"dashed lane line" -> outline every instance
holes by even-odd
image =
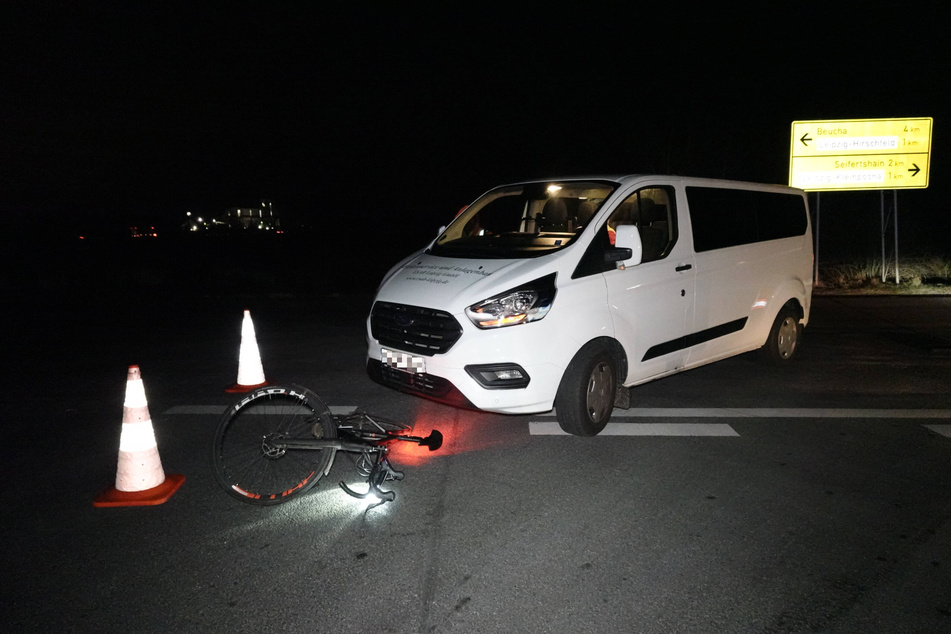
[[[793,408],[632,408],[625,410],[615,410],[612,414],[613,419],[634,418],[777,418],[896,419],[951,419],[951,410],[943,409]],[[699,436],[738,437],[738,433],[729,424],[709,423],[641,423],[631,422],[610,422],[599,435],[644,436]],[[556,422],[540,421],[530,421],[529,431],[531,435],[567,435]],[[935,432],[951,438],[951,425],[924,425]],[[545,417],[556,416],[553,412],[541,415]]]
[[[180,406],[174,406],[162,413],[164,415],[222,415],[228,408],[227,406],[215,405],[184,405]]]
[[[730,437],[739,435],[729,424],[688,424],[666,423],[608,423],[598,436],[711,436]],[[562,431],[557,422],[544,422],[530,421],[529,426],[530,435],[569,435]]]
[[[844,408],[633,408],[625,410],[615,409],[611,417],[652,418],[858,418],[923,419],[951,419],[951,409],[878,409],[862,408],[858,409]],[[542,416],[555,416],[553,412]]]
[[[850,418],[897,419],[951,419],[951,409],[784,408],[633,408],[625,410],[615,410],[612,415],[613,419],[654,418],[824,418],[846,419]],[[609,423],[599,435],[638,436],[681,436],[736,437],[740,436],[729,424],[717,423],[638,423],[627,421]],[[230,406],[214,405],[181,405],[169,408],[163,415],[223,415]],[[529,431],[531,435],[566,435],[556,421],[529,421]],[[929,424],[924,426],[935,433],[951,438],[951,424]],[[331,413],[337,415],[348,414],[356,410],[356,406],[329,405]],[[545,418],[555,417],[555,412],[539,415]]]
[[[615,409],[611,417],[618,418],[883,418],[916,419],[951,419],[951,409],[857,409],[835,408],[633,408],[625,410]],[[179,405],[166,410],[164,415],[183,415],[222,414],[231,406],[213,405]],[[346,414],[357,410],[356,406],[338,406],[332,405],[328,408],[335,414]],[[545,417],[552,417],[556,414],[552,412],[539,415]]]

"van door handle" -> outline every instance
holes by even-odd
[[[689,270],[692,268],[692,264],[681,264],[683,265],[678,265],[675,269],[675,271],[680,272],[684,271]]]

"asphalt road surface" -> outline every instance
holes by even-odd
[[[609,432],[591,439],[559,435],[552,415],[501,416],[454,409],[378,387],[364,375],[364,319],[370,296],[248,295],[241,297],[152,298],[63,306],[56,299],[8,314],[3,400],[3,631],[13,632],[951,632],[951,297],[817,298],[799,361],[784,370],[772,369],[751,353],[633,389],[631,410],[617,412]],[[222,411],[235,398],[223,389],[235,381],[242,309],[251,310],[267,379],[308,385],[335,408],[360,408],[416,424],[417,434],[440,428],[447,441],[439,452],[394,451],[393,462],[406,471],[395,502],[369,511],[335,485],[357,480],[348,458],[340,456],[329,477],[299,501],[265,509],[241,504],[218,487],[209,466],[210,442]],[[185,483],[164,505],[128,508],[94,508],[93,499],[114,483],[127,367],[139,364],[165,473],[185,475]]]

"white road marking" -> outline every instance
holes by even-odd
[[[613,420],[639,418],[731,418],[735,419],[774,418],[901,419],[951,419],[951,410],[941,409],[858,409],[836,408],[632,408],[625,410],[616,409],[612,414]],[[652,436],[740,436],[729,424],[699,423],[652,423],[625,421],[609,423],[599,435]],[[530,435],[567,435],[556,422],[532,421],[528,424]],[[928,429],[951,438],[951,425],[925,425]],[[555,412],[539,415],[543,417],[555,417]]]
[[[165,411],[162,415],[222,415],[229,406],[213,405],[182,405],[180,406],[175,406]]]
[[[598,436],[705,436],[734,437],[739,435],[727,424],[629,423],[608,423]],[[530,435],[569,435],[562,430],[557,422],[539,422],[533,421],[529,423]]]
[[[951,418],[951,409],[858,409],[836,408],[632,408],[625,410],[615,409],[612,418],[624,417],[631,418],[858,418],[945,419]],[[555,416],[554,411],[540,416]]]
[[[836,408],[633,408],[625,410],[615,410],[612,414],[613,419],[656,418],[745,418],[750,419],[761,418],[912,419],[951,419],[951,410],[943,409],[858,409]],[[717,423],[649,423],[627,420],[609,423],[599,436],[679,436],[736,437],[740,436],[729,424]],[[163,415],[223,415],[230,406],[216,405],[181,405],[169,408]],[[529,422],[530,435],[567,435],[556,422],[534,420]],[[935,433],[951,438],[951,424],[923,425]],[[332,415],[344,415],[359,409],[355,406],[328,405]],[[543,418],[551,418],[555,416],[554,412],[537,415]]]

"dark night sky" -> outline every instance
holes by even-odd
[[[921,10],[904,14],[897,4],[862,3],[860,20],[820,3],[754,4],[750,14],[731,3],[714,10],[660,3],[664,9],[617,12],[608,5],[540,5],[533,11],[470,5],[474,8],[406,9],[401,4],[238,2],[190,7],[147,2],[6,4],[0,11],[0,212],[18,217],[70,217],[72,222],[175,223],[188,210],[206,215],[269,198],[281,212],[310,225],[331,226],[343,220],[381,221],[388,215],[418,224],[427,236],[462,205],[493,185],[529,177],[597,173],[659,172],[786,183],[792,120],[934,116],[930,190],[901,192],[901,210],[920,221],[930,215],[949,228],[941,198],[948,193],[940,138],[949,104],[941,86],[949,57],[946,39],[936,39],[938,17]],[[877,223],[878,196],[837,194],[822,198],[824,209],[871,200],[870,217]]]

